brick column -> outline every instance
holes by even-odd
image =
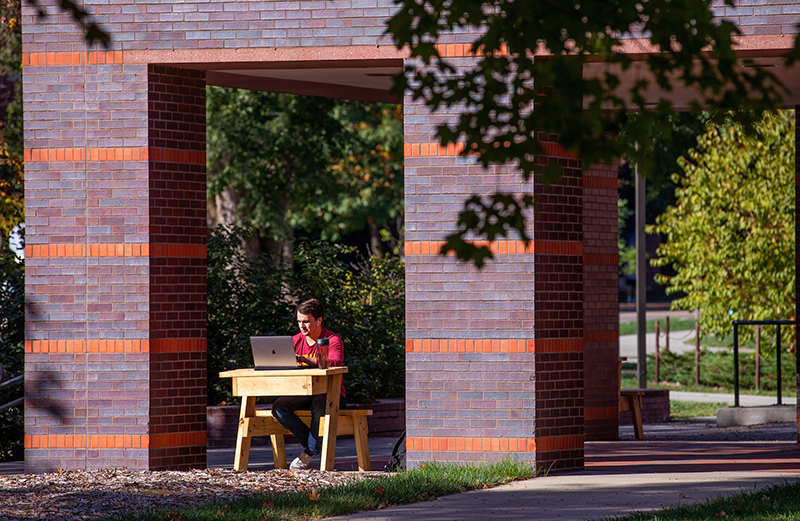
[[[584,228],[583,251],[584,305],[585,405],[584,414],[587,440],[618,440],[619,413],[618,408],[619,372],[618,368],[619,346],[619,333],[617,217],[618,179],[616,166],[595,166],[585,170],[583,178],[584,196],[583,216]]]
[[[800,154],[798,154],[800,139],[800,126],[798,126],[796,120],[795,153],[796,157],[795,161],[796,167],[796,231],[796,244],[798,243],[797,239],[800,234],[800,212],[797,211],[800,207],[797,200],[800,200],[800,190],[797,185],[800,185],[800,159]],[[800,357],[795,349],[796,363],[797,409],[797,440],[800,444]],[[800,282],[796,277],[796,295],[800,293]],[[800,105],[795,106],[795,118],[800,112]],[[800,272],[800,258],[796,265],[797,272]]]
[[[534,248],[533,268],[535,283],[533,298],[535,351],[536,465],[542,469],[566,469],[583,467],[584,432],[584,355],[583,206],[584,202],[582,174],[579,162],[564,151],[553,141],[548,147],[549,155],[538,159],[543,165],[555,158],[563,166],[562,181],[545,189],[538,182],[536,189],[539,205],[533,216]]]
[[[183,468],[205,465],[205,179],[204,78],[199,73],[148,71],[148,65],[124,63],[120,52],[85,52],[81,34],[65,43],[32,45],[27,38],[23,57],[26,139],[26,210],[27,214],[26,275],[26,471],[31,472],[116,466],[136,469]]]
[[[583,467],[583,346],[582,184],[579,166],[552,142],[550,154],[565,164],[564,182],[547,190],[524,181],[513,167],[482,169],[473,159],[458,157],[456,147],[440,147],[435,140],[432,125],[443,120],[406,98],[405,105],[406,259],[406,294],[407,444],[409,464],[415,466],[430,460],[463,462],[500,460],[511,457],[543,467],[574,468]],[[489,194],[498,189],[520,194],[538,192],[541,208],[528,220],[533,241],[527,244],[515,238],[491,243],[495,258],[481,270],[438,253],[445,236],[454,228],[458,211],[469,194]]]
[[[206,187],[206,134],[205,77],[203,72],[149,65],[148,70],[148,124],[150,159],[149,164],[150,312],[149,316],[150,354],[150,468],[186,469],[206,466],[206,240],[207,236]]]

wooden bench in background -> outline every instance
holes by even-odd
[[[275,468],[288,468],[284,440],[284,435],[292,435],[272,415],[272,410],[255,410],[255,417],[244,418],[239,426],[239,434],[243,439],[255,436],[270,436],[272,447]],[[360,409],[345,409],[338,412],[337,438],[343,435],[353,435],[355,439],[358,465],[360,471],[371,471],[371,466],[368,442],[368,433],[367,416],[372,415],[372,410]],[[236,454],[234,470],[246,470],[249,461],[249,444],[246,444],[248,450]],[[310,411],[296,411],[297,416],[309,426],[311,419]],[[320,420],[320,435],[323,434],[325,417]]]
[[[641,389],[620,389],[619,411],[630,411],[636,439],[644,439],[642,412],[642,401],[645,391]]]
[[[632,422],[634,429],[634,434],[636,439],[644,439],[642,411],[642,398],[646,392],[642,389],[625,389],[621,388],[621,370],[622,362],[628,359],[625,357],[619,357],[618,368],[618,376],[620,384],[619,403],[619,411],[630,411]]]

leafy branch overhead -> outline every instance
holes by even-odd
[[[97,43],[101,44],[104,48],[108,48],[111,42],[111,38],[109,34],[100,27],[91,17],[82,6],[71,0],[58,0],[58,6],[69,14],[73,19],[84,27],[86,41],[91,44]],[[48,15],[44,6],[39,5],[38,0],[26,0],[28,4],[37,8],[37,15],[42,18]]]
[[[551,1],[400,0],[398,10],[387,26],[399,48],[409,47],[412,60],[396,84],[396,93],[424,103],[430,110],[460,115],[437,127],[442,144],[461,142],[464,155],[473,155],[482,166],[515,164],[526,180],[540,174],[545,185],[559,177],[560,167],[553,158],[548,163],[542,139],[558,134],[559,143],[586,164],[608,163],[625,157],[646,172],[653,159],[652,135],[666,130],[674,105],[670,98],[678,90],[690,90],[695,96],[687,108],[693,112],[708,110],[720,112],[736,109],[739,119],[746,123],[751,112],[779,107],[786,89],[772,73],[751,60],[738,57],[734,49],[739,29],[729,21],[715,19],[711,0],[625,0],[570,3]],[[467,241],[486,237],[494,232],[495,221],[485,213],[515,194],[497,193],[487,197],[489,202],[476,205],[472,198],[462,211],[458,230],[449,236],[443,254],[450,250],[479,266],[491,255],[487,247],[473,248]],[[442,56],[437,43],[449,35],[472,36],[470,56],[453,60]],[[527,237],[523,212],[533,201],[527,199],[503,217],[503,233]]]

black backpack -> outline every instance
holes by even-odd
[[[406,469],[406,446],[405,441],[406,433],[404,430],[398,439],[395,444],[389,461],[383,469],[388,472],[398,472]]]

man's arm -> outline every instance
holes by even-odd
[[[329,354],[328,358],[330,367],[344,366],[343,343],[341,337],[333,333],[329,338]]]

